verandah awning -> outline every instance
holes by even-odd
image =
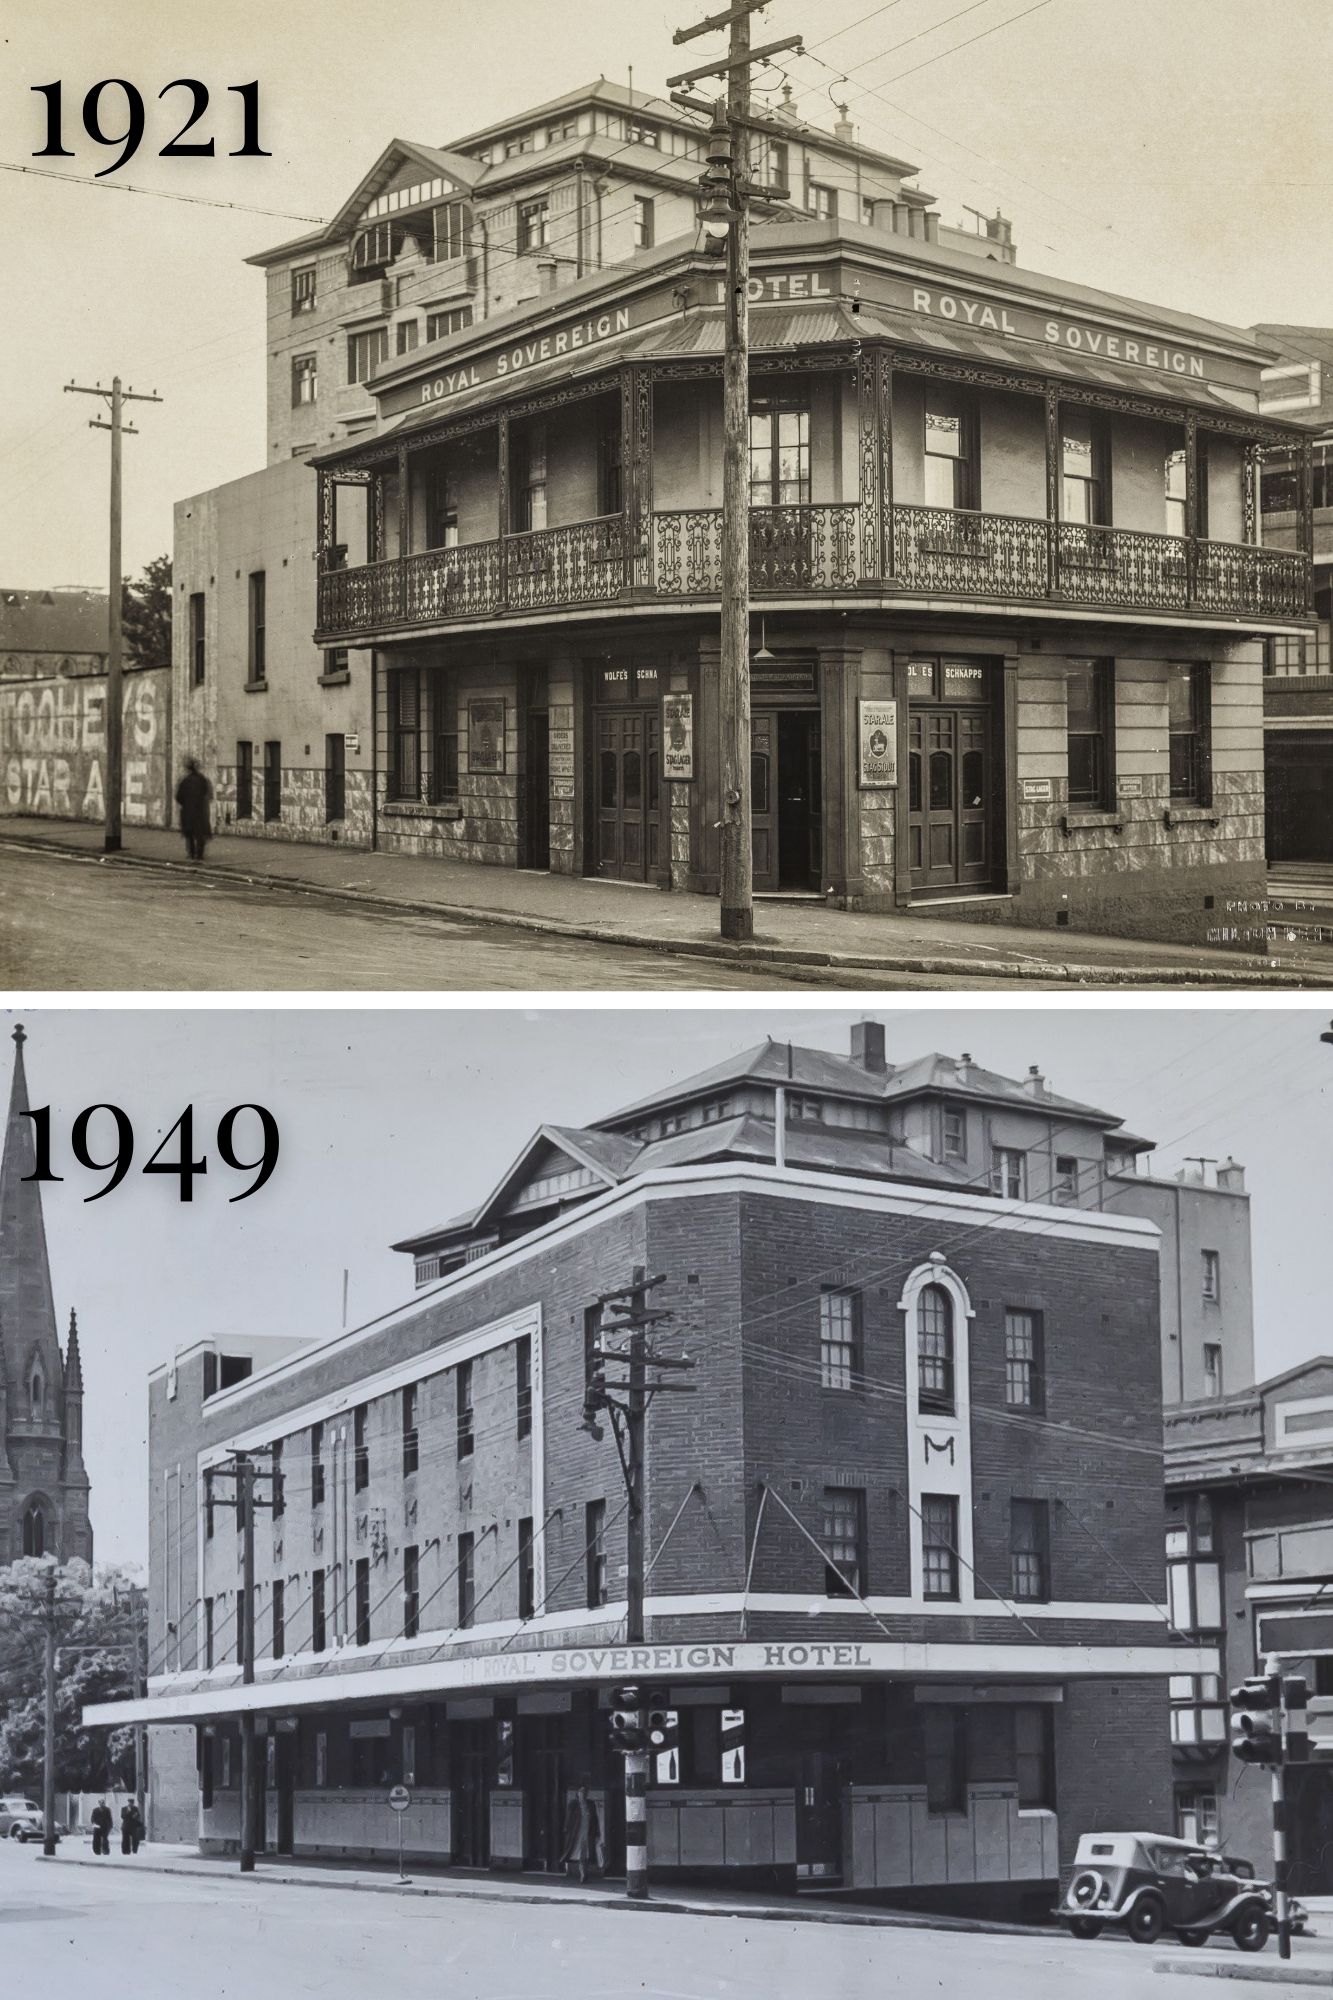
[[[951,1643],[821,1639],[805,1641],[706,1641],[636,1646],[591,1642],[556,1649],[497,1651],[439,1661],[372,1666],[358,1671],[353,1660],[330,1671],[277,1672],[250,1684],[180,1675],[181,1686],[164,1685],[146,1698],[88,1705],[82,1713],[85,1727],[199,1721],[248,1714],[279,1714],[349,1704],[607,1683],[635,1674],[678,1681],[910,1678],[1001,1676],[1006,1679],[1140,1678],[1218,1672],[1217,1648],[1154,1642],[1135,1644]]]

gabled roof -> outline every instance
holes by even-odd
[[[484,171],[479,163],[460,154],[399,139],[392,140],[359,184],[322,229],[251,256],[244,261],[257,267],[280,261],[300,250],[339,240],[349,233],[368,204],[383,191],[403,163],[415,163],[426,169],[432,178],[444,178],[457,183],[463,191],[469,194]]]
[[[615,1186],[639,1147],[616,1136],[544,1124],[538,1128],[516,1159],[475,1212],[472,1225],[479,1229],[498,1217],[529,1176],[534,1161],[543,1148],[552,1148],[591,1173],[608,1188]]]

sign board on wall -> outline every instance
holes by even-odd
[[[1143,796],[1143,776],[1126,776],[1119,779],[1117,783],[1117,791],[1120,796],[1126,798],[1138,798]]]
[[[858,704],[859,781],[861,788],[886,788],[897,785],[897,701],[892,699],[884,700],[859,699]]]
[[[1052,778],[1027,778],[1022,781],[1021,794],[1024,802],[1052,802],[1054,795]]]
[[[694,777],[693,760],[693,699],[691,693],[665,694],[662,701],[662,776],[669,781],[692,781]]]
[[[468,701],[468,769],[470,773],[501,774],[505,772],[505,704],[503,700],[488,698]]]
[[[98,821],[105,815],[105,678],[101,675],[66,679],[55,676],[0,683],[0,812]],[[127,673],[123,700],[123,817],[128,824],[170,825],[171,774],[168,769],[171,670],[164,668]]]

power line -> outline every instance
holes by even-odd
[[[0,160],[0,170],[50,179],[87,188],[172,200],[283,219],[289,219],[307,222],[319,227],[327,226],[325,219],[291,212],[274,210],[245,203],[228,201],[170,190],[153,189],[134,184],[95,178],[32,167],[19,163]]]
[[[1013,16],[935,55],[925,59],[920,63],[883,81],[890,83],[896,82],[919,71],[1009,27],[1052,4],[1052,0],[1036,0],[1036,4]]]

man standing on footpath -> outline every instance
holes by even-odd
[[[192,861],[202,861],[211,831],[209,808],[213,789],[194,758],[186,760],[186,773],[178,785],[175,796],[180,812],[181,829],[185,839],[188,857]]]

